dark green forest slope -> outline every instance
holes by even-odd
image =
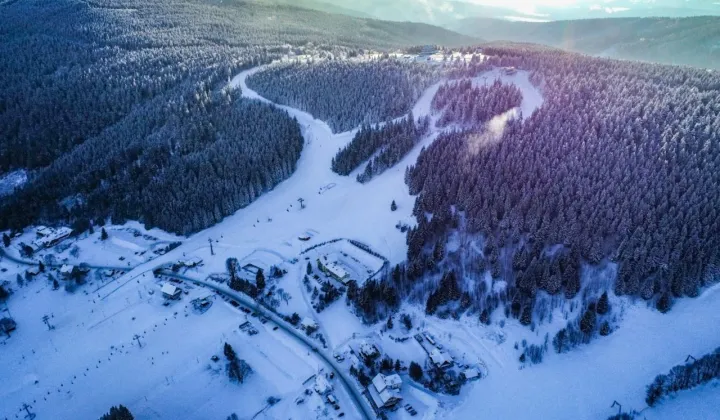
[[[0,174],[19,168],[31,169],[29,184],[0,204],[0,228],[19,227],[38,220],[51,221],[113,216],[116,220],[137,219],[175,232],[188,233],[207,227],[241,207],[291,174],[302,146],[297,125],[282,112],[246,101],[219,88],[241,69],[268,62],[293,49],[310,49],[328,54],[362,48],[386,49],[426,43],[451,44],[470,42],[471,38],[426,25],[387,23],[282,6],[265,6],[254,2],[93,0],[89,1],[63,0],[52,2],[30,0],[0,5],[0,163]],[[233,126],[248,115],[254,116],[239,133]],[[230,173],[238,171],[246,174],[241,178]]]

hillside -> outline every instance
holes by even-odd
[[[451,29],[491,41],[501,40],[538,43],[583,53],[608,57],[711,68],[720,68],[720,17],[706,17],[684,18],[630,18],[559,21],[542,23],[526,22],[510,22],[505,20],[477,18],[464,19],[448,25]]]
[[[51,3],[36,1],[5,3],[0,14],[0,82],[3,86],[0,99],[0,177],[15,170],[29,170],[28,182],[0,205],[1,227],[21,227],[33,221],[80,221],[83,226],[89,218],[134,219],[178,233],[188,233],[212,225],[265,192],[292,173],[301,148],[297,124],[277,109],[248,101],[219,88],[236,71],[288,55],[308,51],[333,56],[368,48],[389,49],[426,44],[470,44],[476,39],[426,24],[394,23],[336,15],[293,7],[246,2],[166,0],[151,3],[129,0],[100,0],[91,2],[64,0]],[[242,175],[233,168],[249,165]],[[224,197],[220,203],[210,198]]]

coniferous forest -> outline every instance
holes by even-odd
[[[285,54],[311,51],[322,56],[355,54],[363,48],[394,48],[423,43],[458,43],[468,38],[435,27],[418,32],[415,24],[397,24],[339,16],[329,19],[323,13],[291,7],[249,2],[99,0],[95,1],[65,0],[50,2],[31,0],[0,4],[0,162],[0,176],[17,169],[28,169],[29,181],[16,193],[0,202],[0,228],[21,227],[37,221],[70,223],[76,220],[112,217],[117,223],[131,218],[184,235],[212,225],[291,174],[302,146],[298,125],[277,109],[240,99],[238,94],[223,90],[229,79],[243,69],[269,62]],[[392,103],[386,113],[402,108],[403,103]],[[426,77],[420,69],[410,81]],[[405,85],[404,95],[416,92]],[[403,78],[403,71],[395,69],[396,77]]]
[[[266,71],[257,73],[248,79],[248,86],[272,101],[301,109],[326,122],[334,132],[342,132],[350,130],[362,124],[374,124],[402,116],[410,110],[424,90],[437,79],[438,73],[433,67],[416,63],[407,63],[391,59],[382,59],[368,62],[326,61],[310,64],[296,63],[272,67]]]
[[[720,377],[720,347],[714,351],[698,359],[686,360],[687,364],[674,366],[667,374],[658,375],[650,385],[648,385],[646,392],[646,401],[649,407],[654,406],[665,397],[677,392],[691,389],[709,382]]]
[[[441,113],[437,123],[437,127],[446,127],[451,124],[456,124],[467,127],[479,127],[494,117],[519,106],[522,101],[522,92],[514,85],[507,85],[498,80],[494,81],[491,85],[475,87],[471,79],[464,79],[459,81],[451,82],[441,85],[431,103],[433,111]]]
[[[428,131],[430,122],[429,117],[425,117],[416,123],[412,111],[408,116],[397,121],[391,121],[383,125],[370,126],[365,124],[356,134],[351,142],[337,153],[332,162],[332,170],[341,175],[348,175],[366,161],[368,162],[363,173],[358,175],[358,182],[367,182],[374,176],[381,173],[401,160],[417,143]]]
[[[470,292],[475,310],[490,313],[503,302],[512,303],[510,314],[529,322],[538,316],[536,298],[540,292],[572,298],[582,289],[582,267],[607,267],[608,262],[616,264],[615,294],[643,297],[666,312],[676,297],[694,296],[718,275],[720,264],[720,218],[720,174],[714,169],[720,157],[720,77],[714,73],[695,69],[597,59],[566,53],[539,49],[487,48],[492,64],[530,70],[532,82],[541,88],[546,103],[523,121],[510,120],[500,141],[469,148],[474,130],[445,132],[422,153],[406,177],[412,194],[418,194],[414,212],[419,224],[409,231],[407,274],[395,282],[404,294],[424,299],[450,267],[462,273],[460,292]],[[583,299],[587,308],[576,326],[588,335],[601,325],[594,317],[602,288]],[[500,293],[484,280],[486,272],[508,284]],[[452,301],[462,294],[434,300],[433,308]],[[459,233],[462,245],[450,247],[449,240],[457,242]]]

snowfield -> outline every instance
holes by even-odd
[[[108,280],[95,279],[72,294],[54,290],[44,274],[22,287],[14,285],[14,276],[27,268],[6,260],[0,261],[3,279],[13,280],[8,309],[19,325],[11,337],[0,340],[0,418],[22,418],[21,407],[26,402],[40,418],[97,419],[113,405],[125,404],[138,419],[222,419],[235,412],[240,418],[275,419],[337,418],[341,411],[351,420],[362,416],[336,378],[333,383],[341,410],[335,411],[314,392],[299,404],[294,401],[313,385],[306,380],[327,367],[311,350],[289,335],[237,309],[208,289],[182,282],[182,299],[163,307],[161,284],[151,273],[157,266],[197,257],[203,260],[199,266],[181,269],[183,275],[199,279],[225,275],[227,258],[237,258],[240,268],[250,264],[267,272],[274,265],[288,272],[279,279],[268,278],[268,286],[281,296],[276,311],[315,319],[327,341],[328,351],[344,353],[366,341],[375,343],[381,352],[408,365],[413,360],[425,366],[428,355],[412,336],[420,332],[432,334],[457,363],[485,367],[489,375],[464,387],[459,398],[430,393],[403,374],[402,397],[417,409],[422,419],[603,419],[616,412],[609,407],[615,399],[626,409],[643,410],[645,387],[657,375],[684,361],[688,353],[698,357],[720,346],[720,285],[706,291],[699,298],[679,300],[667,316],[646,308],[641,302],[626,305],[619,330],[567,354],[546,353],[544,363],[520,369],[515,342],[541,343],[545,331],[560,327],[563,314],[556,314],[556,323],[533,332],[511,320],[504,327],[480,325],[476,316],[453,320],[426,318],[421,308],[406,304],[401,311],[413,317],[413,329],[405,330],[396,315],[394,329],[386,331],[384,323],[368,327],[349,311],[343,296],[319,314],[312,309],[302,282],[308,264],[324,254],[345,261],[353,272],[378,272],[386,260],[360,251],[345,241],[327,244],[301,255],[310,247],[343,237],[363,242],[393,265],[406,260],[406,235],[396,228],[397,223],[415,225],[411,212],[415,201],[404,182],[405,168],[415,163],[422,147],[429,145],[439,133],[430,133],[398,164],[365,184],[333,173],[329,167],[335,153],[353,139],[354,132],[333,134],[326,124],[297,109],[279,106],[299,121],[306,142],[293,176],[217,225],[182,240],[181,246],[161,256],[153,251],[179,239],[164,232],[146,231],[138,224],[108,227],[109,240],[97,241],[98,234],[72,242],[79,252],[76,258],[67,247],[56,258],[101,265],[122,264],[132,271]],[[674,418],[692,405],[697,418],[713,418],[712,404],[718,403],[718,386],[711,384],[644,411],[648,418]],[[523,91],[522,116],[529,117],[543,102],[542,96],[521,70],[512,76],[494,70],[475,77],[475,83],[490,83],[497,78],[516,85]],[[254,370],[243,385],[230,383],[225,372],[222,346],[227,341]],[[268,102],[246,86],[246,78],[262,67],[239,73],[228,86],[241,89],[244,96]],[[439,82],[424,93],[412,111],[416,117],[427,115]],[[192,310],[191,300],[210,296],[214,304],[203,315]],[[249,320],[259,333],[251,336],[237,327]],[[394,419],[412,418],[402,409],[389,415]],[[280,397],[278,404],[268,407],[267,398]],[[30,231],[12,243],[33,237]],[[41,319],[46,314],[52,330]],[[398,211],[389,210],[394,199]],[[341,364],[349,370],[348,357]]]
[[[28,176],[27,171],[23,170],[19,170],[10,172],[0,176],[0,197],[6,196],[12,194],[15,189],[21,186],[27,182]]]

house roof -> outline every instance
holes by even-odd
[[[74,266],[69,264],[65,264],[60,268],[60,272],[63,274],[68,274],[72,273],[75,267]]]
[[[334,275],[339,278],[343,278],[349,275],[345,269],[339,265],[340,264],[336,262],[332,262],[330,263],[325,265],[326,269],[332,273]]]
[[[362,342],[360,346],[360,352],[364,354],[365,355],[371,355],[379,353],[379,352],[376,346],[372,344],[366,342]]]
[[[399,386],[402,384],[402,380],[400,376],[397,374],[393,374],[391,375],[385,376],[385,381],[387,385],[391,387],[395,386]]]
[[[378,393],[381,392],[385,390],[387,386],[386,384],[384,375],[382,373],[378,373],[372,380],[372,385],[376,390]]]
[[[398,374],[386,375],[379,373],[372,380],[372,384],[378,393],[381,393],[386,390],[399,387],[402,383],[402,380]]]
[[[323,394],[327,392],[332,391],[332,387],[328,382],[324,375],[318,374],[316,377],[315,385],[315,389],[318,393]]]
[[[38,226],[36,230],[36,233],[43,236],[47,235],[51,233],[52,233],[52,229],[45,226]]]
[[[466,379],[474,379],[478,377],[479,377],[479,373],[477,369],[473,368],[470,368],[463,371],[463,375],[464,375]]]
[[[445,364],[452,363],[452,359],[445,353],[443,353],[439,350],[436,348],[431,351],[429,355],[432,361],[437,365],[441,366]]]
[[[349,358],[351,365],[357,368],[361,365],[361,363],[357,356],[356,356],[353,354],[351,354]]]
[[[313,328],[317,328],[317,323],[312,319],[308,317],[306,317],[301,320],[301,326],[304,328],[312,327]]]
[[[176,294],[179,289],[179,288],[174,285],[170,283],[164,283],[163,287],[162,288],[162,293],[170,295],[172,295]]]
[[[38,266],[34,266],[27,269],[26,272],[33,275],[36,275],[40,273],[40,269]]]
[[[398,400],[403,399],[397,391],[388,389],[381,392],[377,391],[374,386],[368,386],[368,392],[375,405],[378,407],[384,407],[394,399]]]

